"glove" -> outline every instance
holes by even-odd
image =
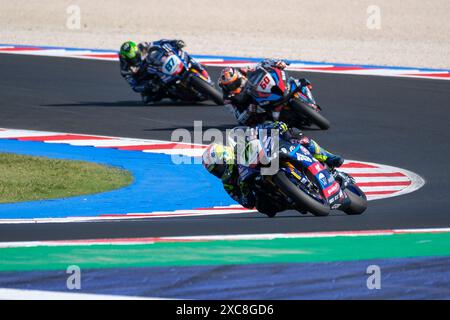
[[[339,167],[344,163],[344,159],[341,156],[335,155],[331,156],[328,156],[328,157],[325,161],[326,164],[330,167],[334,168]]]
[[[276,62],[275,65],[278,69],[283,70],[285,69],[287,65],[286,62],[282,61],[284,60],[280,60]]]
[[[310,139],[308,137],[304,136],[300,138],[299,143],[304,146],[309,146],[310,142]]]
[[[248,67],[240,67],[242,68],[238,68],[239,72],[244,76],[247,76],[248,71],[249,73],[250,68]]]
[[[248,112],[252,114],[256,113],[257,107],[258,106],[254,104],[250,104],[248,107]]]
[[[182,40],[176,40],[176,44],[177,48],[181,50],[181,49],[185,47],[185,42]]]
[[[140,71],[140,67],[138,66],[130,66],[130,72],[135,75]]]
[[[158,92],[160,90],[161,86],[158,80],[154,79],[152,79],[148,81],[145,86],[145,91],[149,92],[154,93]]]
[[[139,50],[142,54],[143,55],[147,54],[150,47],[150,44],[152,43],[146,42],[142,42],[138,44],[138,48]]]

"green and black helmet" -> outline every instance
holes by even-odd
[[[139,64],[139,63],[141,59],[141,55],[138,46],[132,41],[127,41],[122,44],[120,48],[120,52],[119,53],[122,58],[128,60],[131,64],[135,65]]]

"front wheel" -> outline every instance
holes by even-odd
[[[367,198],[363,191],[357,186],[356,185],[352,185],[345,189],[344,190],[344,191],[350,200],[350,203],[348,207],[343,210],[346,214],[351,215],[359,215],[363,213],[366,209],[367,207]],[[350,190],[353,189],[355,190]]]
[[[330,206],[326,203],[324,204],[319,202],[308,195],[301,190],[292,182],[289,179],[284,172],[280,171],[275,175],[273,180],[283,193],[290,197],[295,203],[296,207],[302,208],[316,216],[325,216],[329,215],[330,211]]]
[[[218,105],[223,105],[223,97],[221,93],[211,85],[197,76],[193,76],[191,79],[191,83],[194,88],[198,91],[205,96],[209,98],[213,101]]]
[[[329,129],[330,125],[330,122],[318,112],[314,110],[306,104],[296,99],[291,100],[291,105],[294,111],[305,117],[314,124],[318,126],[320,129],[325,130]]]

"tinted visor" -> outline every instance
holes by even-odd
[[[238,78],[237,80],[231,83],[225,85],[226,90],[230,92],[232,92],[240,88],[242,82],[242,78]]]
[[[131,65],[135,66],[139,65],[141,61],[141,57],[140,53],[136,53],[136,54],[133,58],[129,59],[128,60]]]

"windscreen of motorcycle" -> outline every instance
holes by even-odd
[[[170,55],[164,58],[163,63],[162,70],[165,74],[173,76],[178,74],[183,70],[184,66],[183,62],[181,60],[177,55],[173,54]]]

